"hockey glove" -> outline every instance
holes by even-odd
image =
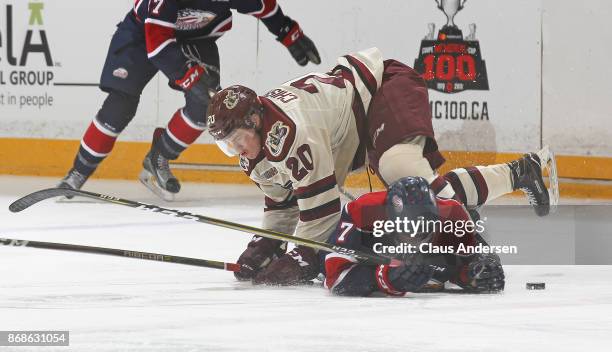
[[[417,258],[406,260],[401,266],[395,267],[390,267],[387,265],[381,265],[375,270],[376,280],[379,287],[382,291],[390,295],[402,295],[407,292],[414,292],[418,290],[428,282],[434,273],[434,269],[431,265],[423,263],[423,261]]]
[[[169,84],[172,88],[186,92],[190,92],[196,96],[200,100],[207,103],[208,101],[220,88],[219,84],[220,80],[219,72],[211,66],[206,67],[199,64],[188,64],[188,67],[184,75],[180,78]]]
[[[300,66],[305,66],[309,61],[315,64],[320,64],[321,60],[318,52],[312,40],[305,35],[297,22],[288,17],[287,16],[285,23],[282,27],[279,36],[276,38],[286,47],[287,47],[290,53]]]
[[[247,248],[240,256],[237,262],[241,267],[240,271],[234,273],[236,279],[243,281],[250,280],[256,276],[261,270],[267,266],[275,259],[283,255],[286,249],[286,242],[255,236],[254,236]]]
[[[505,284],[505,277],[503,269],[498,257],[493,255],[477,255],[467,264],[462,267],[459,273],[458,278],[455,283],[468,291],[489,293],[503,291]]]
[[[319,274],[319,259],[315,251],[307,247],[299,246],[274,261],[259,273],[256,276],[253,280],[253,284],[282,285],[294,285],[304,283],[313,279]]]

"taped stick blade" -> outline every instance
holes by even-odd
[[[80,195],[77,193],[70,189],[62,188],[51,188],[34,192],[23,197],[15,201],[9,205],[9,210],[14,213],[20,212],[41,201],[51,198],[60,196],[73,195]]]

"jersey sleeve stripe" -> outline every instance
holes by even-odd
[[[212,30],[208,36],[220,36],[224,34],[224,33],[232,28],[232,17],[230,14],[230,17],[229,17],[220,23]]]
[[[337,198],[333,200],[319,206],[306,210],[300,210],[300,221],[306,222],[316,220],[340,212],[341,205],[340,198]]]
[[[170,28],[175,29],[176,27],[177,26],[173,23],[168,22],[153,18],[148,18],[145,20],[145,24],[149,24],[156,25],[162,27]]]
[[[265,19],[273,16],[278,12],[279,6],[277,2],[274,7],[270,12],[269,10],[266,14],[262,14],[260,18]]]
[[[287,209],[292,207],[297,206],[297,198],[293,197],[291,197],[281,202],[277,202],[270,198],[266,196],[265,199],[265,205],[264,212],[269,211],[280,210]]]
[[[303,199],[310,198],[327,191],[335,187],[337,183],[336,182],[335,174],[326,177],[313,183],[313,184],[306,186],[297,188],[295,191],[295,194],[298,199]]]
[[[367,67],[360,61],[349,55],[344,56],[357,73],[359,77],[372,96],[375,95],[377,88],[377,83],[375,78]]]
[[[261,6],[262,6],[260,10],[254,11],[247,14],[252,15],[258,18],[265,18],[270,16],[274,14],[278,9],[278,5],[276,1],[277,0],[260,0]]]

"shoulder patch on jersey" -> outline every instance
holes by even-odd
[[[198,9],[185,8],[185,9],[179,9],[176,24],[176,30],[193,30],[203,28],[212,22],[217,16],[217,15],[211,12]]]
[[[277,157],[281,154],[285,141],[285,140],[289,133],[289,127],[285,125],[280,121],[276,121],[272,126],[268,132],[266,138],[265,144],[269,151],[272,156]]]
[[[261,97],[262,104],[264,107],[264,124],[262,134],[264,138],[264,149],[266,157],[269,161],[276,162],[282,161],[287,155],[294,141],[296,132],[296,125],[290,117],[285,114],[281,109],[268,99]]]

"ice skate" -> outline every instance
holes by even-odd
[[[533,206],[535,211],[538,216],[545,216],[550,213],[551,207],[555,207],[558,202],[558,187],[556,173],[556,166],[554,156],[550,151],[548,146],[536,153],[531,153],[525,154],[522,158],[508,163],[511,173],[513,189],[523,191],[526,195],[530,204]],[[549,171],[549,183],[550,191],[545,185],[542,171],[544,166]]]
[[[89,176],[80,173],[76,169],[72,168],[64,178],[60,182],[57,186],[57,188],[61,188],[74,189],[79,190],[87,180]],[[74,196],[66,196],[58,199],[57,202],[62,202],[67,200],[71,200]]]
[[[166,201],[173,201],[175,198],[175,194],[179,192],[180,188],[180,184],[177,178],[170,171],[168,159],[166,158],[153,148],[152,148],[143,161],[143,169],[138,177],[141,183],[151,190],[155,194]]]

